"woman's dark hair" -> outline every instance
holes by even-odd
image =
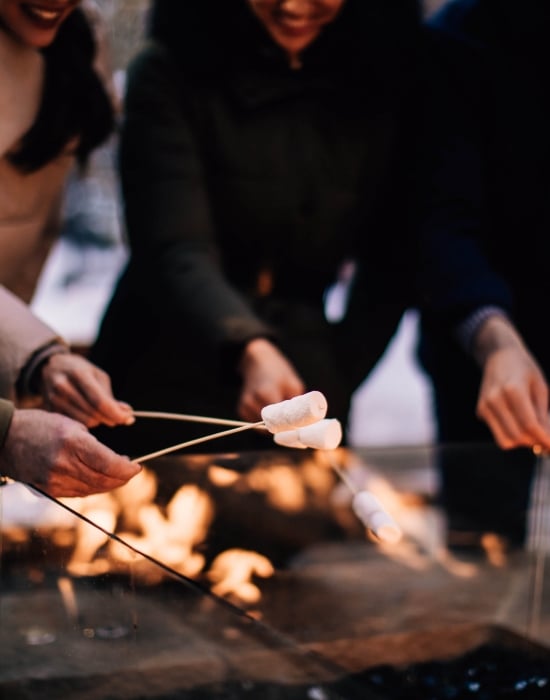
[[[76,156],[79,164],[83,165],[91,151],[108,137],[114,126],[114,112],[111,100],[93,65],[96,53],[96,44],[91,27],[83,11],[77,8],[62,24],[54,41],[42,51],[45,61],[45,73],[42,100],[35,122],[23,137],[17,151],[10,156],[10,162],[22,172],[34,172],[58,156],[72,139],[77,137]]]

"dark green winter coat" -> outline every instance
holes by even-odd
[[[309,388],[326,394],[331,414],[345,422],[351,394],[376,363],[393,334],[404,310],[414,303],[412,277],[416,228],[413,204],[413,176],[420,106],[418,13],[415,2],[400,0],[348,0],[336,21],[305,51],[302,68],[294,71],[242,0],[182,2],[164,1],[154,7],[150,42],[130,67],[120,161],[131,260],[107,312],[92,358],[111,374],[116,395],[140,408],[234,417],[239,384],[236,366],[242,345],[253,336],[270,335],[293,362]],[[324,316],[325,292],[338,276],[340,265],[353,258],[359,267],[344,319],[329,323]],[[145,439],[146,425],[135,429],[140,450],[163,444],[158,424]],[[177,425],[177,437],[188,435]]]

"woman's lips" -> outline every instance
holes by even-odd
[[[56,27],[65,14],[68,9],[76,3],[70,3],[56,7],[46,6],[41,4],[27,3],[20,7],[30,21],[42,29],[52,29]]]
[[[291,21],[283,19],[279,19],[277,23],[281,31],[288,36],[299,37],[309,35],[317,31],[318,25],[309,21],[305,22],[301,22]]]

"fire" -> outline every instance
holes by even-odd
[[[212,583],[212,591],[218,595],[232,598],[246,604],[257,603],[261,596],[259,589],[252,581],[254,576],[265,577],[271,576],[274,570],[270,560],[256,552],[233,549],[223,552],[214,559],[208,571],[205,571],[206,559],[199,549],[206,539],[215,516],[214,501],[208,493],[193,483],[179,487],[164,508],[157,504],[158,484],[155,473],[144,468],[134,479],[123,487],[109,493],[80,499],[65,499],[65,502],[102,529],[92,527],[86,520],[79,520],[75,529],[75,543],[67,569],[72,576],[95,575],[131,565],[134,575],[149,585],[160,582],[165,573],[139,554],[150,556],[176,572],[192,578],[202,575]],[[241,479],[241,474],[212,464],[206,472],[213,483],[226,487]],[[108,533],[116,533],[117,539],[111,538]],[[68,592],[64,586],[64,598]]]
[[[205,556],[195,551],[195,547],[204,541],[214,515],[214,506],[210,497],[195,485],[183,485],[173,496],[164,509],[154,502],[157,492],[157,480],[155,475],[147,470],[143,470],[136,478],[120,489],[107,494],[82,499],[78,511],[107,532],[116,533],[119,539],[144,554],[155,558],[178,573],[188,576],[197,576],[205,565]],[[74,576],[107,571],[118,563],[125,564],[138,562],[140,558],[133,550],[126,547],[119,541],[110,539],[107,533],[90,527],[84,520],[77,525],[77,540],[68,569]],[[153,566],[145,565],[142,573],[148,584],[158,580],[162,573]]]
[[[108,562],[104,557],[95,557],[101,547],[108,542],[109,536],[103,530],[113,533],[116,523],[118,510],[116,500],[109,494],[101,494],[83,499],[80,512],[103,529],[93,528],[85,520],[79,520],[76,526],[76,541],[71,558],[67,566],[68,572],[76,576],[95,575],[107,572],[109,568]]]
[[[224,552],[215,558],[208,573],[209,580],[213,582],[212,590],[216,595],[234,597],[246,603],[257,603],[261,597],[260,589],[251,581],[254,575],[267,578],[274,574],[274,568],[269,559],[257,553],[239,549],[231,549]]]
[[[208,477],[211,483],[220,487],[231,487],[239,480],[240,476],[238,472],[222,467],[213,464],[208,470]]]
[[[306,494],[304,485],[297,470],[287,465],[276,465],[272,467],[260,467],[251,471],[247,481],[252,490],[264,492],[269,503],[276,508],[284,512],[299,512],[306,506]]]
[[[269,558],[258,552],[231,545],[212,560],[206,556],[212,549],[207,539],[215,532],[216,498],[220,498],[219,505],[239,508],[239,526],[254,528],[254,522],[248,524],[246,507],[251,504],[254,515],[269,510],[274,518],[316,513],[319,523],[324,516],[337,518],[347,532],[357,532],[358,522],[350,507],[350,492],[343,482],[335,488],[335,474],[330,460],[345,461],[347,452],[335,450],[328,453],[315,451],[290,460],[286,454],[276,459],[269,455],[244,472],[221,466],[205,456],[189,462],[184,484],[172,493],[165,493],[169,483],[159,484],[158,474],[146,467],[125,486],[111,492],[78,499],[63,499],[63,503],[84,518],[53,526],[47,535],[51,541],[54,534],[61,546],[71,549],[66,573],[74,577],[99,575],[107,572],[127,573],[130,568],[133,580],[150,585],[158,583],[168,575],[165,569],[156,565],[155,561],[183,576],[208,582],[214,594],[252,605],[257,604],[262,595],[255,579],[265,579],[274,575],[274,568]],[[411,550],[421,541],[429,555],[444,561],[438,547],[439,524],[425,518],[422,508],[412,509],[387,481],[351,463],[345,468],[349,476],[358,479],[360,488],[368,487],[377,495],[414,543]],[[288,541],[297,545],[309,539],[289,526]],[[413,556],[402,548],[388,550],[388,556]],[[48,501],[32,495],[32,499],[63,511]],[[64,583],[64,598],[70,593]],[[21,487],[26,497],[31,492]],[[224,495],[226,488],[232,492]]]
[[[284,459],[279,463],[274,463],[258,464],[247,473],[243,473],[213,464],[206,471],[211,484],[219,488],[232,488],[242,494],[253,492],[264,495],[267,503],[274,508],[285,513],[298,513],[313,503],[320,505],[326,502],[327,497],[334,485],[334,478],[329,465],[320,452],[310,458],[304,457],[299,464],[288,464]]]

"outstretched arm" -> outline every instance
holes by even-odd
[[[134,269],[142,269],[147,282],[147,300],[168,323],[188,324],[214,345],[243,344],[250,339],[270,332],[231,283],[220,261],[220,250],[217,227],[212,209],[210,188],[204,163],[203,148],[198,132],[200,120],[193,107],[193,89],[182,84],[185,79],[185,73],[162,47],[153,45],[140,55],[129,70],[125,114],[121,135],[120,166],[126,221]]]

